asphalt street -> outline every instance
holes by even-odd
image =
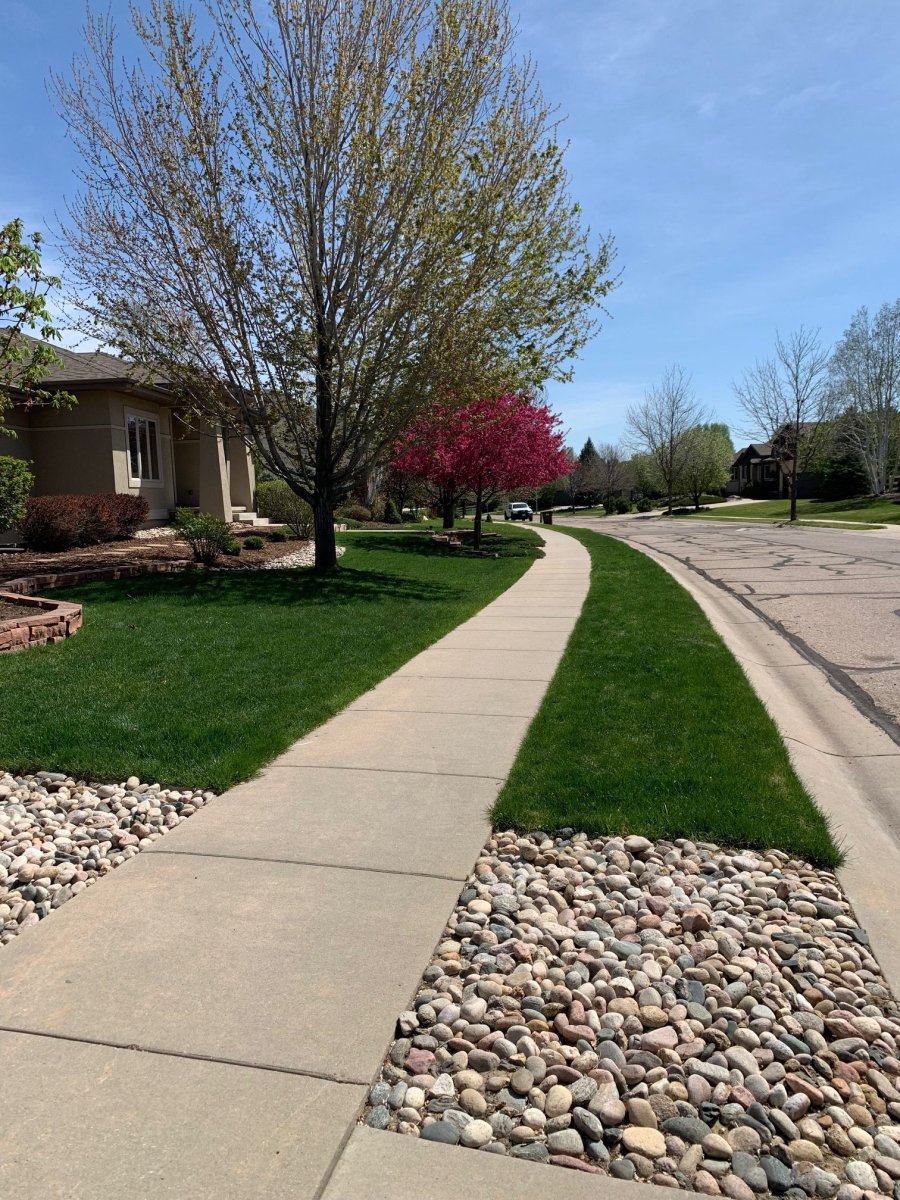
[[[827,672],[833,684],[900,744],[900,539],[892,533],[758,526],[642,516],[596,518],[563,518],[564,523],[583,525],[672,557],[739,598],[790,639],[800,652]]]

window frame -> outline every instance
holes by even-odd
[[[163,477],[163,463],[161,441],[160,418],[159,414],[141,410],[128,408],[124,411],[125,449],[128,470],[129,486],[136,488],[163,488],[165,485]],[[137,423],[136,438],[139,469],[150,468],[154,455],[154,446],[158,477],[154,478],[135,476],[132,471],[132,462],[129,425],[132,418]],[[144,463],[141,447],[140,422],[145,422],[146,434],[147,456],[150,461]],[[150,421],[153,425],[153,443],[151,443]]]

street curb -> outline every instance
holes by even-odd
[[[862,926],[869,932],[877,959],[894,994],[900,997],[900,929],[893,889],[900,877],[900,746],[858,710],[849,698],[833,686],[824,672],[797,651],[792,644],[745,604],[702,576],[646,546],[621,538],[616,538],[652,559],[689,592],[737,661],[774,722],[788,750],[795,771],[831,825],[832,831],[847,857],[838,874]]]

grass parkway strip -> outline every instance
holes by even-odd
[[[561,664],[491,815],[497,828],[544,829],[576,828],[590,833],[640,835],[655,839],[678,837],[760,849],[774,846],[831,867],[842,861],[825,820],[797,778],[778,732],[739,666],[688,593],[660,567],[639,552],[601,534],[573,529],[565,531],[585,544],[592,557],[591,590]]]
[[[511,586],[540,552],[533,532],[507,529],[494,558],[433,546],[427,537],[347,534],[340,571],[324,579],[307,570],[192,572],[94,584],[56,593],[84,604],[85,624],[77,636],[61,644],[4,657],[0,663],[4,716],[0,729],[0,764],[10,771],[53,770],[88,779],[137,777],[220,791],[244,779]]]

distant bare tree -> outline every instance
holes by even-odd
[[[877,496],[887,491],[900,458],[900,329],[900,299],[891,304],[884,304],[871,320],[864,305],[854,315],[848,328],[835,348],[831,363],[831,376],[841,407],[845,409],[841,423],[842,440],[860,459],[868,475],[871,492]]]
[[[597,451],[596,465],[598,488],[604,500],[622,490],[628,475],[628,465],[621,445],[617,443],[606,443],[600,445]]]
[[[777,333],[774,357],[755,364],[733,387],[736,398],[752,424],[752,435],[762,433],[772,445],[773,455],[780,460],[789,482],[790,520],[797,520],[797,479],[820,455],[825,441],[829,434],[828,423],[836,411],[836,397],[829,378],[829,351],[820,344],[819,331],[801,327],[786,340]]]
[[[695,397],[690,377],[680,365],[674,365],[667,369],[660,383],[647,392],[643,401],[627,410],[626,425],[637,451],[649,456],[662,483],[667,499],[667,511],[671,513],[675,493],[692,449],[690,430],[705,420],[706,413]]]

